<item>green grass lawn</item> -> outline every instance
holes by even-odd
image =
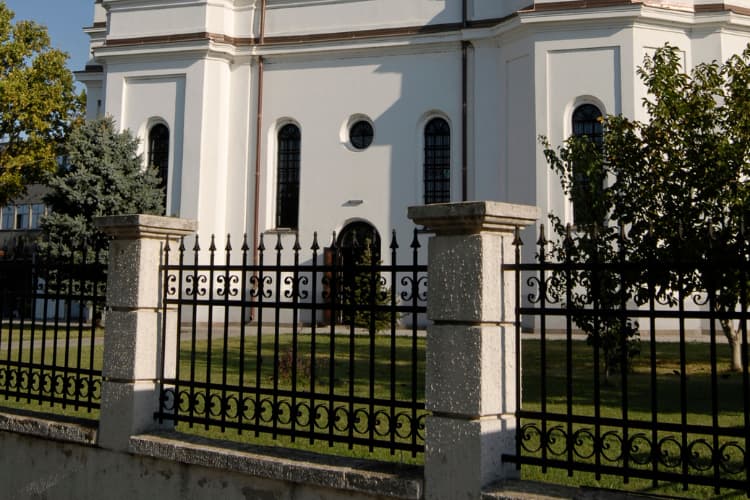
[[[682,387],[679,343],[657,343],[654,352],[656,374],[654,387],[651,375],[651,345],[642,341],[640,355],[634,359],[625,385],[619,374],[606,382],[601,376],[599,392],[599,415],[605,418],[628,419],[631,436],[640,431],[650,440],[650,429],[635,429],[640,423],[649,427],[654,420],[660,424],[682,422],[685,409],[684,422],[690,425],[700,425],[743,432],[745,424],[742,375],[729,371],[729,348],[723,343],[717,346],[717,360],[714,368],[710,360],[710,346],[706,343],[687,343],[684,351],[686,382]],[[591,347],[582,342],[573,342],[571,363],[573,375],[572,392],[568,395],[567,378],[566,343],[562,341],[547,341],[545,373],[546,383],[546,412],[565,414],[569,401],[575,415],[593,416],[595,412],[594,364]],[[712,488],[690,485],[686,492],[679,484],[661,484],[654,488],[652,481],[632,478],[626,486],[621,477],[605,476],[598,482],[592,473],[575,471],[571,477],[566,470],[549,469],[545,474],[537,467],[523,465],[522,478],[565,484],[594,486],[692,498],[731,498],[744,493],[723,490],[717,497]],[[523,383],[523,409],[528,410],[541,410],[542,395],[541,341],[526,338],[523,342],[523,363],[525,367]],[[731,477],[742,480],[746,477],[740,454],[731,448],[730,463],[744,471]],[[692,433],[687,436],[688,442],[703,438],[712,443],[710,435]],[[744,449],[744,438],[721,436],[720,444],[736,440]],[[660,430],[657,434],[658,441],[672,435],[681,438],[679,433]],[[664,448],[674,455],[679,453],[679,448],[666,443]],[[620,426],[602,426],[601,432],[621,430]],[[697,446],[693,451],[704,456],[707,452],[705,447]],[[565,451],[564,439],[555,443],[558,451]],[[565,420],[548,423],[561,426],[566,431]],[[579,450],[591,451],[592,447],[579,443]],[[714,383],[717,397],[715,403],[712,398]],[[582,427],[593,427],[574,424],[574,431]],[[627,414],[623,409],[623,401],[627,401]],[[621,460],[608,464],[617,467]],[[656,390],[652,399],[652,385]],[[711,377],[715,369],[715,381]],[[649,460],[647,453],[642,458]],[[708,457],[698,457],[707,461]]]
[[[414,456],[408,451],[390,448],[387,442],[373,448],[355,443],[351,445],[335,442],[348,434],[346,427],[353,410],[357,417],[352,435],[361,438],[368,438],[367,414],[378,413],[372,436],[378,439],[387,439],[391,432],[409,434],[414,411],[402,407],[393,412],[402,414],[397,421],[398,428],[389,425],[390,410],[386,403],[390,401],[424,402],[424,338],[416,339],[416,365],[413,358],[412,338],[383,335],[350,335],[346,333],[336,333],[333,344],[329,333],[299,335],[296,339],[291,334],[247,336],[242,346],[240,338],[214,338],[210,345],[205,339],[196,341],[194,350],[190,340],[182,341],[178,380],[192,379],[201,384],[228,384],[229,389],[193,387],[178,383],[179,390],[184,391],[183,401],[193,400],[200,395],[196,405],[182,406],[181,415],[195,417],[192,428],[186,422],[179,425],[178,430],[216,438],[238,440],[265,445],[278,445],[357,457],[366,457],[410,463],[421,463],[421,455]],[[224,420],[217,414],[210,416],[211,408],[202,402],[213,397],[213,408],[220,407],[223,401],[234,401]],[[271,416],[273,407],[281,407],[284,411],[276,427],[263,421]],[[240,421],[263,426],[261,432],[233,429]],[[316,434],[312,443],[309,435],[293,439],[281,433],[292,431],[311,432]],[[237,401],[244,399],[248,411],[237,419]],[[361,398],[382,400],[371,408]],[[301,409],[298,418],[290,418],[291,407]],[[396,443],[411,443],[411,437],[396,437]],[[258,401],[264,401],[260,415],[253,411]],[[277,394],[257,394],[256,388]],[[424,410],[416,410],[417,416],[424,416]],[[274,430],[280,431],[274,440]],[[332,408],[335,419],[330,419]]]

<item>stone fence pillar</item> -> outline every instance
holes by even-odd
[[[161,374],[162,320],[162,301],[164,285],[159,268],[166,239],[178,241],[179,237],[195,232],[197,225],[195,221],[148,215],[103,216],[95,220],[96,227],[112,237],[109,248],[106,331],[104,343],[103,378],[98,442],[101,447],[124,451],[128,449],[130,436],[155,427],[154,413],[158,407],[158,379]],[[165,360],[175,360],[168,354],[176,349],[176,335],[167,347]],[[167,371],[175,368],[167,366]]]
[[[512,273],[503,273],[501,269],[504,259],[514,259],[514,230],[535,223],[539,213],[536,207],[493,202],[467,202],[409,207],[409,218],[437,234],[429,240],[428,297],[427,314],[432,323],[427,330],[425,399],[427,409],[433,413],[426,420],[425,493],[427,499],[479,499],[482,488],[497,480],[514,477],[516,472],[514,465],[502,463],[501,455],[515,452],[515,415],[516,367],[514,278]]]

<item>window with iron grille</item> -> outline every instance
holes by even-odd
[[[450,128],[446,120],[439,118],[433,118],[426,124],[424,132],[424,204],[450,202]]]
[[[603,189],[604,177],[602,172],[593,172],[584,170],[589,165],[573,164],[573,170],[574,182],[571,194],[573,205],[573,217],[575,225],[585,225],[604,222],[598,220],[592,208],[596,199]],[[602,148],[603,140],[602,112],[597,106],[590,104],[582,104],[575,109],[572,116],[572,125],[573,135],[579,137],[586,137],[599,148]]]
[[[300,150],[301,136],[299,128],[293,124],[287,124],[278,131],[277,152],[277,184],[276,227],[294,229],[298,228],[300,173]]]
[[[169,129],[163,124],[156,124],[150,129],[149,134],[148,165],[156,167],[160,180],[160,187],[166,191],[168,176],[169,146]]]
[[[7,230],[11,230],[15,228],[15,208],[13,205],[9,205],[2,208],[2,218],[0,221],[0,229]]]

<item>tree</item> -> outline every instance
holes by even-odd
[[[688,75],[682,71],[680,54],[675,47],[667,45],[646,58],[638,73],[649,93],[644,103],[650,121],[641,122],[618,116],[603,117],[604,135],[603,148],[586,147],[585,139],[572,138],[556,151],[546,144],[545,154],[552,169],[560,176],[564,190],[571,196],[577,196],[573,171],[583,169],[590,177],[607,181],[598,185],[592,205],[597,221],[610,220],[596,231],[590,226],[574,232],[572,250],[578,258],[591,253],[592,246],[610,252],[617,250],[633,261],[646,263],[683,261],[697,263],[690,269],[650,265],[631,269],[624,278],[622,294],[640,303],[655,292],[663,302],[674,304],[682,297],[702,294],[721,318],[749,299],[747,276],[739,266],[730,265],[747,256],[745,221],[750,209],[750,48],[720,64],[715,62],[700,64]],[[732,349],[732,370],[742,369],[740,331],[724,316],[718,322]],[[553,226],[562,238],[566,229],[558,219],[553,219]],[[616,224],[625,229],[622,237],[617,236]],[[560,252],[564,243],[555,246]]]
[[[386,285],[384,278],[380,275],[379,268],[383,262],[377,257],[378,249],[371,238],[366,238],[361,249],[355,247],[354,254],[355,258],[351,269],[344,269],[343,304],[351,309],[345,310],[344,317],[344,322],[361,328],[374,329],[373,333],[390,328],[392,319],[396,313],[387,310],[391,304],[391,291]]]
[[[45,28],[30,21],[12,22],[15,14],[0,0],[0,58],[2,65],[0,72],[0,185],[0,205],[6,204],[8,200],[22,193],[26,184],[40,180],[46,172],[52,172],[56,169],[61,144],[71,126],[80,115],[83,97],[75,92],[73,75],[66,67],[67,54],[50,47],[50,40]]]
[[[106,247],[106,237],[93,225],[93,218],[97,216],[144,213],[149,214],[162,214],[164,195],[155,169],[151,167],[144,169],[141,157],[137,154],[138,142],[128,131],[118,133],[111,118],[79,123],[73,130],[65,144],[66,162],[55,175],[50,175],[48,181],[51,191],[44,200],[52,212],[41,221],[43,236],[39,249],[49,257],[65,257],[78,248],[98,249]]]

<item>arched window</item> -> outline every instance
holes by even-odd
[[[601,145],[603,137],[602,113],[597,106],[590,104],[584,104],[577,107],[573,113],[572,118],[573,136],[587,136],[590,140],[596,144]]]
[[[277,189],[276,212],[276,227],[283,228],[297,229],[298,225],[300,174],[300,152],[301,136],[299,128],[293,124],[288,124],[279,129],[277,140]]]
[[[439,118],[433,118],[426,125],[424,131],[424,162],[423,166],[424,204],[450,202],[450,128],[446,120]]]
[[[160,186],[166,191],[169,169],[168,170],[169,154],[169,129],[163,124],[159,123],[150,128],[148,140],[148,162],[149,166],[154,166],[157,170],[160,180]]]
[[[604,185],[604,175],[601,169],[587,162],[581,162],[573,165],[573,184],[571,195],[573,206],[573,219],[575,224],[579,226],[604,223],[602,216],[597,209],[597,202],[600,198]],[[603,143],[603,135],[602,112],[597,106],[590,104],[583,104],[575,108],[572,117],[572,127],[573,135],[579,137],[586,137],[600,149]],[[596,168],[595,172],[592,168]]]

